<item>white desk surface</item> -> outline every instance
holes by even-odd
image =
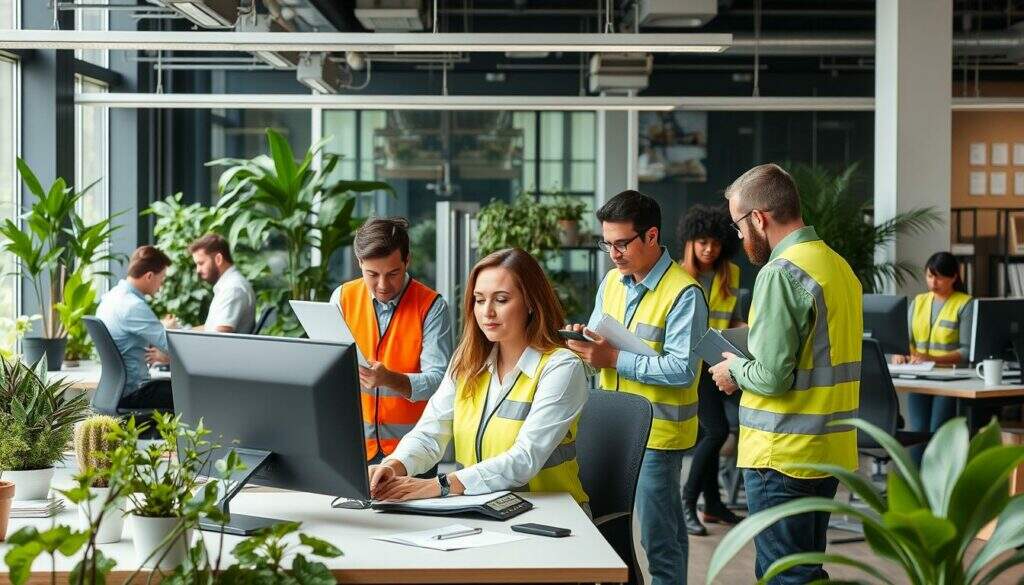
[[[987,387],[982,380],[974,376],[964,380],[930,380],[918,378],[914,379],[902,378],[893,376],[893,383],[897,391],[905,393],[915,393],[969,399],[1024,397],[1024,385],[1018,383]]]
[[[516,582],[549,583],[586,582],[623,583],[627,578],[626,566],[575,502],[566,494],[526,494],[535,505],[533,510],[505,522],[471,518],[451,518],[381,513],[368,510],[330,509],[331,497],[306,493],[245,491],[232,500],[232,512],[299,521],[304,532],[327,540],[342,550],[345,556],[324,561],[340,583],[507,583]],[[535,536],[505,545],[443,552],[372,540],[372,536],[419,530],[456,523],[482,527],[486,530],[511,533],[510,524],[533,522],[571,528],[572,536],[564,538]],[[125,577],[138,566],[126,523],[126,538],[118,543],[99,546],[104,554],[118,561],[112,578]],[[9,534],[28,523],[41,528],[50,526],[53,519],[10,519]],[[69,505],[56,519],[62,523],[77,527],[78,511]],[[59,581],[66,583],[73,561],[58,557],[56,568]],[[217,554],[219,534],[203,532],[212,557]],[[229,551],[242,537],[225,536],[225,564],[230,564]],[[42,554],[33,567],[40,572],[49,570],[49,558]],[[11,546],[0,543],[0,582],[7,569],[1,558]],[[49,582],[48,575],[38,573],[32,580]]]

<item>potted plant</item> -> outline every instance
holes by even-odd
[[[29,316],[22,315],[15,319],[11,319],[7,317],[0,317],[0,331],[5,332],[0,340],[0,357],[11,359],[15,358],[17,354],[15,350],[19,341],[32,329],[32,322],[42,319],[40,314]]]
[[[558,196],[550,206],[558,225],[561,245],[569,247],[579,245],[580,236],[579,223],[586,209],[586,204],[577,198],[562,194]]]
[[[12,481],[0,479],[0,542],[3,542],[6,538],[10,511],[16,488]],[[3,472],[0,472],[1,477]]]
[[[155,411],[151,417],[159,439],[140,446],[138,437],[143,429],[136,427],[133,418],[121,429],[114,429],[114,439],[119,442],[118,450],[123,450],[126,454],[129,477],[128,512],[136,556],[145,568],[171,569],[185,560],[201,508],[196,506],[196,494],[199,483],[199,471],[208,463],[215,446],[206,439],[211,432],[200,423],[194,430],[181,421],[181,417]],[[203,492],[203,499],[216,500],[215,482],[211,482]]]
[[[74,425],[85,418],[88,412],[88,402],[85,394],[70,395],[67,391],[71,384],[63,379],[51,382],[46,379],[45,359],[37,364],[35,370],[18,360],[0,358],[0,465],[4,478],[16,484],[15,498],[19,500],[47,499],[54,470],[54,463],[62,459],[64,448],[72,437]]]
[[[102,544],[120,541],[124,525],[125,493],[116,484],[112,486],[111,472],[114,460],[113,456],[116,445],[115,438],[120,425],[116,418],[104,415],[94,415],[80,422],[75,428],[74,441],[75,450],[79,471],[83,473],[89,473],[91,480],[88,485],[90,498],[79,504],[80,527],[84,530],[96,524],[95,543]],[[103,515],[105,508],[109,512]]]
[[[16,163],[23,181],[36,200],[22,217],[27,229],[22,230],[17,224],[9,219],[0,224],[0,234],[3,238],[2,249],[17,258],[24,274],[31,283],[42,314],[41,337],[25,337],[22,343],[27,362],[34,363],[45,353],[50,370],[55,371],[61,368],[67,342],[68,331],[77,325],[83,315],[73,310],[62,314],[59,308],[69,279],[79,272],[79,281],[88,282],[93,276],[108,275],[108,271],[99,268],[101,263],[120,258],[108,250],[109,237],[117,229],[112,222],[115,215],[91,225],[85,224],[77,210],[78,203],[92,185],[80,191],[67,186],[64,179],[58,177],[46,191],[24,160],[19,158]]]
[[[1009,496],[1009,475],[1024,459],[1024,446],[1002,446],[1000,426],[994,420],[971,440],[965,418],[955,418],[944,424],[927,444],[919,470],[904,447],[876,426],[859,419],[834,421],[831,425],[851,425],[870,436],[890,454],[894,469],[889,475],[886,495],[860,475],[835,465],[800,465],[795,467],[832,475],[867,505],[864,509],[833,499],[807,496],[751,515],[726,534],[712,556],[705,582],[711,583],[728,562],[762,530],[782,518],[802,513],[823,512],[843,514],[858,518],[863,524],[867,543],[884,564],[847,557],[835,552],[793,554],[778,560],[764,573],[761,583],[796,565],[831,563],[853,567],[877,583],[894,583],[891,564],[904,572],[908,583],[989,584],[1013,566],[1024,564],[1024,552],[1016,550],[1024,544],[1024,494]],[[994,533],[977,552],[967,553],[980,531],[992,520],[998,520]]]

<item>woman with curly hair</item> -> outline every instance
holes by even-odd
[[[680,220],[678,230],[683,245],[681,266],[701,284],[709,306],[709,327],[719,330],[742,325],[738,300],[739,268],[729,260],[739,250],[739,241],[727,210],[696,204]],[[719,453],[728,436],[729,424],[726,415],[727,400],[731,409],[737,409],[739,393],[729,396],[718,391],[705,366],[698,388],[698,404],[699,434],[688,478],[683,490],[684,516],[688,533],[699,536],[706,535],[707,530],[698,517],[696,510],[697,497],[703,492],[704,498],[703,522],[735,524],[742,519],[728,509],[721,500],[718,481]]]

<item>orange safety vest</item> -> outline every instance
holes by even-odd
[[[367,360],[381,363],[391,371],[408,374],[420,372],[420,356],[423,345],[423,323],[431,307],[439,296],[437,292],[411,278],[396,307],[384,336],[380,335],[371,294],[361,278],[343,284],[339,301],[345,319],[360,350]],[[362,411],[367,460],[373,459],[380,450],[385,456],[392,453],[403,436],[412,430],[425,409],[426,401],[411,401],[400,393],[384,388],[361,390]]]

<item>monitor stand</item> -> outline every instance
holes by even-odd
[[[200,520],[198,527],[202,530],[242,536],[249,536],[261,529],[280,523],[282,520],[230,513],[229,506],[230,500],[242,490],[243,486],[257,474],[267,463],[273,453],[269,451],[240,448],[233,448],[246,468],[233,473],[225,483],[226,487],[218,505],[222,512],[229,514],[229,521],[224,525],[205,518]]]

